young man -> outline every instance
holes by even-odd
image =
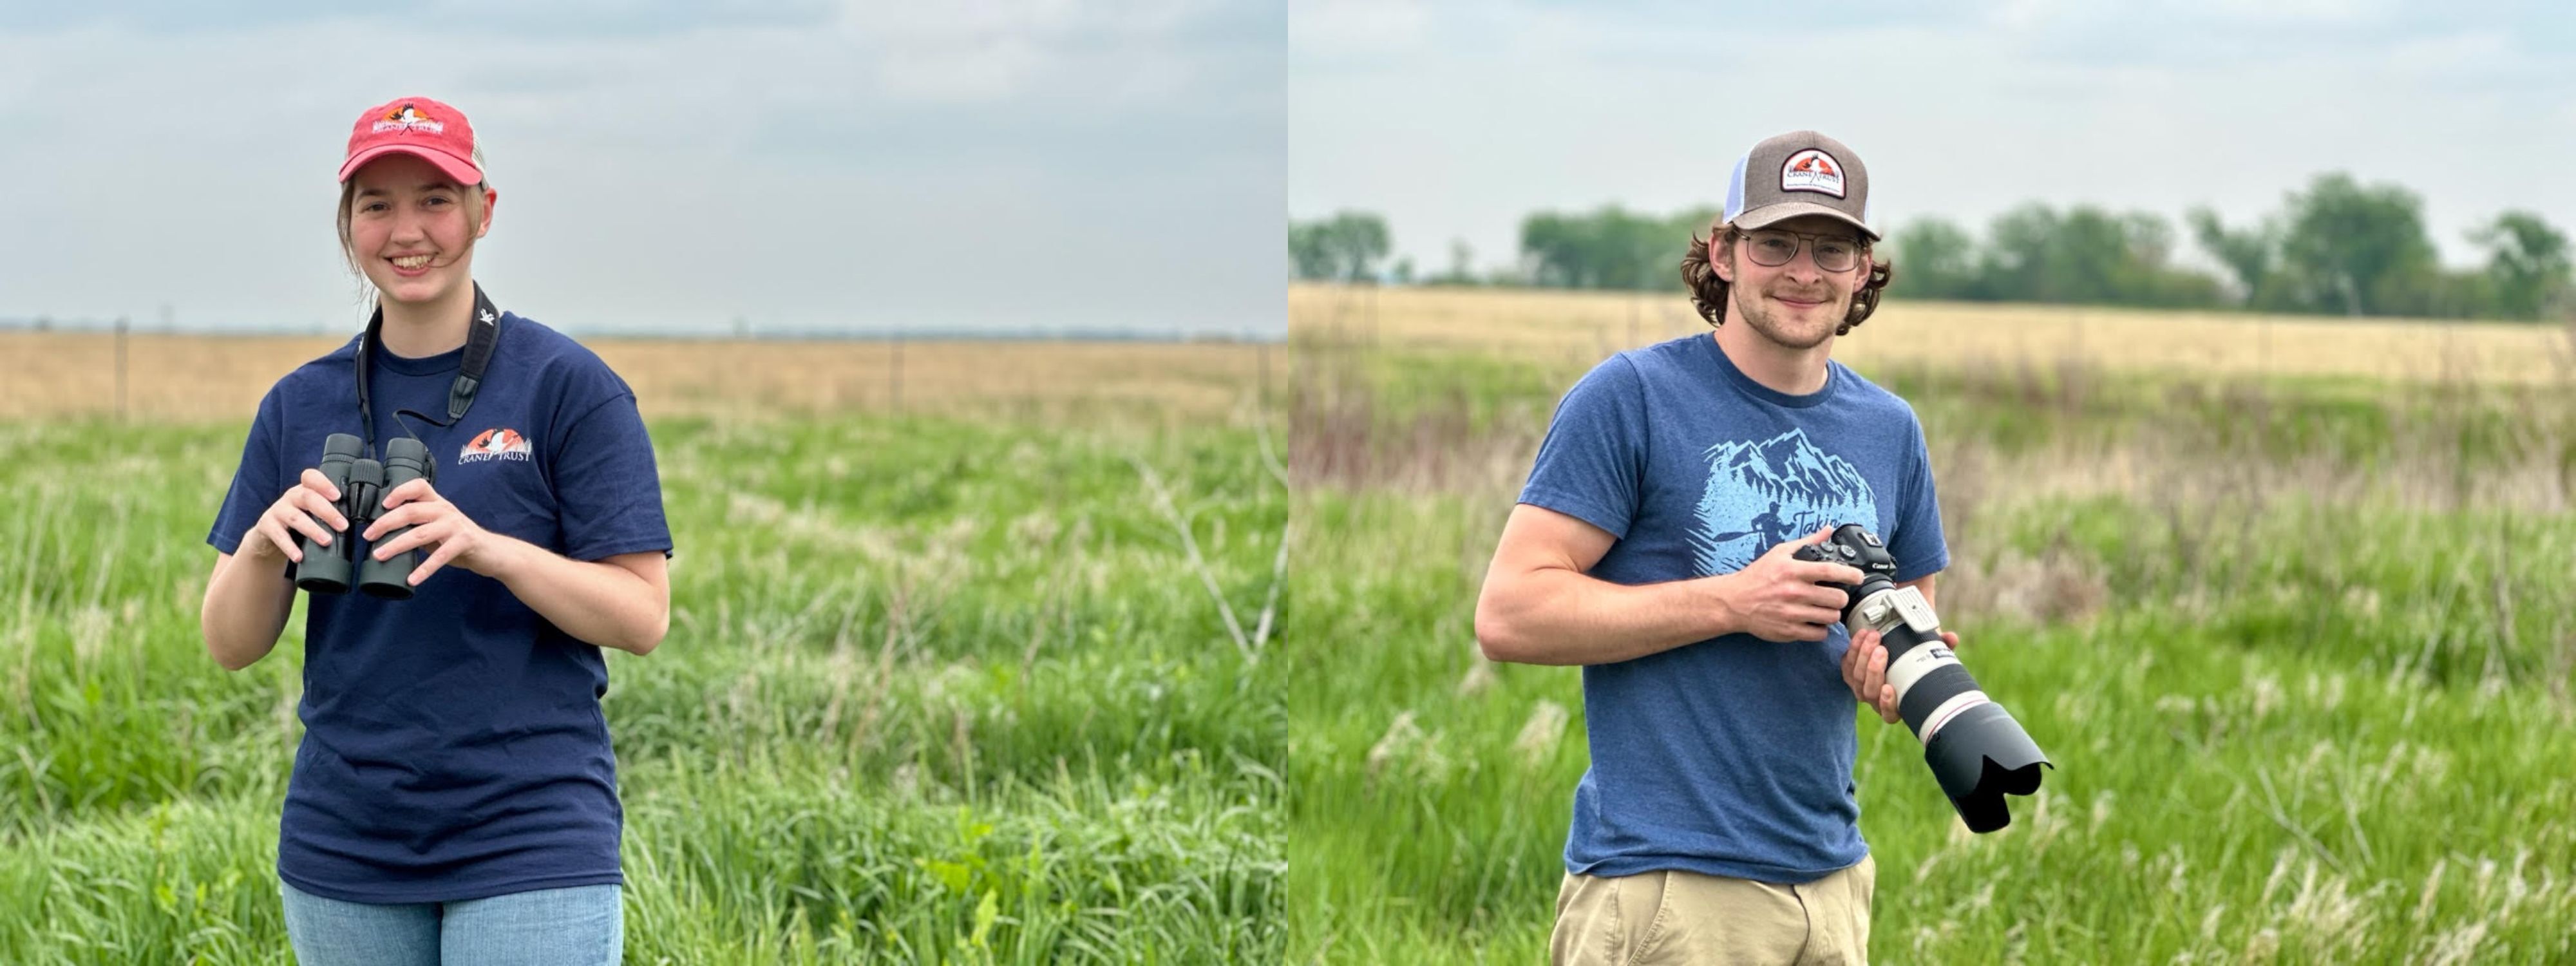
[[[1931,597],[1933,577],[1948,562],[1923,435],[1909,405],[1829,358],[1833,344],[1872,313],[1891,268],[1872,259],[1865,167],[1851,148],[1811,130],[1762,140],[1736,163],[1722,220],[1681,265],[1696,306],[1716,331],[1620,353],[1595,368],[1564,397],[1502,536],[1477,605],[1476,633],[1485,655],[1499,661],[1582,666],[1591,764],[1577,788],[1551,951],[1558,964],[1864,962],[1875,870],[1857,825],[1855,698],[1896,721],[1884,650],[1873,633],[1852,641],[1838,621],[1843,595],[1817,582],[1857,583],[1858,570],[1790,557],[1841,523],[1860,522],[1885,539],[1899,563],[1898,579]]]

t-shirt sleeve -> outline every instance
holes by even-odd
[[[1898,525],[1889,548],[1897,563],[1896,581],[1905,582],[1940,572],[1948,566],[1949,559],[1927,444],[1920,426],[1917,422],[1913,428],[1911,471],[1903,488],[1903,502]]]
[[[1624,540],[1641,502],[1643,470],[1647,457],[1642,385],[1632,363],[1623,356],[1614,356],[1594,368],[1568,392],[1558,406],[1519,501],[1578,518]]]
[[[569,421],[552,435],[557,442],[551,456],[564,555],[589,562],[620,554],[657,550],[669,555],[673,545],[667,526],[653,449],[632,391],[600,362],[597,371],[572,381],[579,388]]]
[[[292,481],[282,478],[284,468],[279,453],[283,406],[279,389],[273,387],[261,402],[245,441],[241,458],[206,541],[224,554],[237,553],[244,534],[283,493]]]

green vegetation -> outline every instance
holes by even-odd
[[[2059,765],[2006,831],[1971,837],[1939,794],[1909,733],[1860,713],[1862,828],[1879,860],[1873,962],[2567,962],[2576,952],[2576,615],[2563,564],[2576,550],[2576,432],[2568,390],[2131,378],[2070,364],[2054,370],[1869,372],[1915,401],[1932,440],[1955,560],[1938,597],[1970,667]],[[1310,374],[1297,401],[1297,606],[1291,615],[1290,961],[1531,963],[1544,960],[1573,788],[1587,764],[1579,671],[1484,662],[1473,643],[1472,612],[1484,567],[1557,395],[1579,373],[1309,343]]]
[[[673,630],[646,658],[612,654],[608,714],[626,803],[627,945],[631,962],[1187,963],[1276,960],[1284,943],[1282,810],[1287,732],[1274,661],[1249,661],[1144,479],[1163,484],[1247,639],[1267,598],[1288,503],[1252,425],[1080,430],[921,418],[855,417],[786,421],[663,421],[653,427],[675,539]],[[87,422],[0,425],[0,744],[0,963],[277,962],[284,953],[274,870],[277,814],[300,725],[301,616],[272,655],[241,673],[224,673],[202,651],[196,612],[213,551],[201,542],[239,451],[241,427],[156,427]]]
[[[1896,263],[1895,298],[2205,308],[2234,307],[2273,313],[2549,320],[2576,313],[2576,278],[2565,233],[2531,211],[2502,211],[2463,238],[2484,254],[2482,264],[2458,271],[2441,266],[2416,193],[2395,184],[2363,184],[2337,171],[2318,175],[2302,190],[2286,193],[2280,211],[2249,226],[2229,227],[2209,208],[2189,210],[2182,221],[2217,272],[2185,263],[2174,222],[2157,213],[2031,202],[1992,218],[1981,238],[1951,220],[1929,216],[1893,227],[1880,255]],[[1693,235],[1705,236],[1719,212],[1706,205],[1663,215],[1632,212],[1614,204],[1588,212],[1535,211],[1521,221],[1518,267],[1479,274],[1462,242],[1453,243],[1453,266],[1421,281],[1446,285],[1525,285],[1560,288],[1678,291],[1678,264]],[[1343,212],[1326,221],[1293,223],[1289,238],[1301,280],[1416,282],[1410,262],[1379,270],[1392,244],[1383,218],[1366,212]]]

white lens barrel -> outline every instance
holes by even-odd
[[[1892,648],[1903,647],[1889,663],[1886,674],[1899,703],[1908,726],[1927,747],[1942,726],[1962,712],[1989,701],[1950,648],[1941,641],[1937,616],[1916,587],[1890,587],[1872,593],[1852,609],[1852,619],[1863,629],[1877,630]],[[1937,677],[1936,692],[1915,696],[1915,688]]]

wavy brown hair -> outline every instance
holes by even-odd
[[[1689,247],[1680,263],[1680,271],[1695,309],[1713,328],[1723,324],[1730,284],[1715,273],[1711,263],[1711,248],[1714,243],[1721,257],[1732,257],[1734,244],[1744,234],[1731,225],[1722,225],[1714,229],[1706,240],[1694,233]],[[1868,277],[1854,293],[1846,319],[1836,330],[1837,336],[1848,334],[1873,314],[1894,274],[1893,262],[1875,259],[1872,243],[1863,236],[1860,240],[1863,256],[1869,259]]]

